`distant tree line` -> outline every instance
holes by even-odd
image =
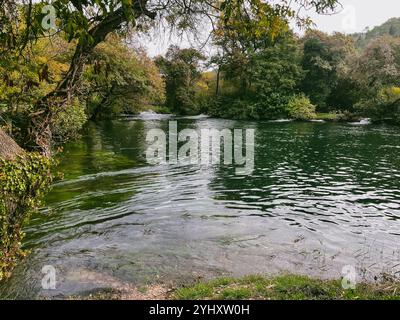
[[[297,37],[283,20],[275,20],[275,34],[263,30],[262,25],[258,30],[256,21],[253,29],[245,31],[236,26],[220,28],[214,35],[213,42],[219,53],[208,59],[208,65],[204,63],[205,58],[193,49],[182,49],[172,48],[167,56],[157,61],[168,61],[162,68],[167,87],[180,88],[179,92],[185,92],[185,99],[176,100],[171,110],[182,114],[204,112],[214,116],[241,119],[268,119],[282,117],[288,117],[298,119],[311,119],[322,113],[330,119],[350,119],[362,117],[370,117],[377,121],[385,121],[400,122],[400,39],[394,31],[397,27],[399,19],[390,19],[384,26],[385,33],[380,27],[376,27],[375,37],[370,36],[369,41],[362,46],[357,45],[357,35],[346,35],[339,33],[329,35],[317,30],[310,30],[302,37]],[[190,76],[190,81],[184,77],[176,77],[178,65],[183,75]],[[172,101],[171,92],[176,95],[177,90],[167,90],[167,101]],[[193,71],[203,64],[203,73]],[[190,58],[180,59],[181,55],[190,55]],[[191,69],[191,72],[184,72],[185,68]]]

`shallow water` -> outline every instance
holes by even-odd
[[[236,176],[234,167],[225,165],[205,166],[147,165],[145,157],[147,131],[151,128],[167,129],[169,117],[152,115],[87,125],[83,138],[66,146],[59,170],[65,173],[65,181],[56,183],[47,200],[47,207],[33,217],[26,231],[25,248],[32,251],[15,271],[13,277],[0,285],[0,296],[4,298],[30,298],[40,296],[65,296],[125,284],[140,285],[157,282],[165,283],[224,275],[238,275],[260,273],[297,272],[325,278],[339,278],[344,265],[356,266],[360,277],[372,277],[383,272],[398,273],[400,269],[400,130],[395,127],[325,123],[267,122],[242,122],[201,117],[178,119],[178,128],[251,128],[255,129],[255,171],[249,176]],[[57,290],[41,290],[42,268],[45,264],[56,267]]]

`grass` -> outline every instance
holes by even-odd
[[[267,278],[260,276],[249,276],[237,279],[233,278],[223,278],[204,283],[199,283],[192,286],[180,288],[173,292],[171,298],[181,300],[206,300],[210,299],[221,300],[244,300],[248,299],[267,300],[400,300],[400,283],[362,284],[358,284],[355,290],[344,290],[341,284],[341,280],[322,280],[312,279],[306,276],[290,275],[284,275],[273,278]]]

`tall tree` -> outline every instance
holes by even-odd
[[[313,30],[308,32],[302,40],[303,42],[304,52],[302,65],[306,73],[305,79],[302,83],[301,88],[304,93],[309,96],[313,104],[317,105],[320,111],[329,111],[329,99],[334,92],[338,84],[339,75],[346,62],[346,58],[355,51],[354,42],[352,38],[339,33],[330,36],[322,32]]]
[[[171,46],[168,51],[165,57],[159,57],[155,60],[165,78],[166,88],[166,106],[173,112],[179,114],[190,114],[195,112],[197,108],[195,100],[195,83],[201,78],[200,66],[200,62],[206,58],[199,52],[195,49],[190,48],[186,49],[181,49],[176,46]]]
[[[164,82],[157,67],[152,59],[149,58],[143,50],[131,48],[124,44],[120,36],[113,34],[107,38],[105,42],[98,45],[94,50],[88,61],[84,74],[85,92],[87,92],[87,97],[86,101],[88,109],[88,113],[92,119],[108,117],[113,117],[117,114],[123,113],[127,114],[136,112],[153,104],[160,105],[164,102]]]
[[[361,54],[353,58],[349,72],[349,77],[358,85],[360,93],[360,100],[356,107],[363,113],[377,119],[381,119],[388,118],[393,119],[397,122],[400,122],[400,39],[388,36],[384,36],[371,41]]]

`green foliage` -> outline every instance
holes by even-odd
[[[306,97],[302,95],[298,95],[300,96],[295,96],[290,99],[287,105],[287,111],[290,118],[298,120],[308,120],[316,118],[316,114],[315,111],[316,107],[310,102],[309,98]]]
[[[353,58],[351,67],[350,68],[349,76],[357,83],[365,96],[369,95],[373,97],[378,91],[384,87],[393,86],[397,86],[400,79],[400,38],[396,38],[384,36],[376,39],[369,44],[362,52],[360,55]]]
[[[50,170],[54,161],[34,153],[30,153],[13,160],[6,160],[0,159],[0,280],[9,276],[19,257],[23,256],[24,252],[21,249],[21,242],[24,236],[22,229],[32,213],[41,205],[42,200],[48,189],[52,180],[52,176]]]
[[[196,94],[195,85],[201,79],[201,74],[199,70],[201,61],[206,59],[199,51],[192,49],[180,49],[175,46],[171,46],[168,50],[166,57],[157,57],[156,62],[164,77],[166,86],[166,105],[168,109],[177,114],[193,114],[198,113],[199,108],[195,98]]]
[[[284,36],[273,45],[264,48],[251,56],[248,94],[250,99],[256,102],[256,112],[260,118],[271,118],[282,115],[289,98],[296,92],[296,88],[303,76],[303,72],[300,63],[301,56],[299,48],[293,35],[289,33]]]
[[[62,79],[63,73],[67,72],[69,66],[68,61],[71,55],[71,46],[59,37],[56,37],[51,40],[47,39],[41,39],[27,49],[23,51],[21,56],[18,52],[11,51],[4,55],[0,60],[0,106],[2,106],[0,113],[1,118],[12,125],[13,133],[14,137],[17,138],[21,146],[26,142],[26,134],[29,128],[29,123],[30,115],[39,111],[36,102],[52,92],[56,87],[58,82]],[[60,142],[60,136],[58,136],[58,131],[65,131],[66,128],[57,127],[58,120],[53,123],[54,135]],[[56,110],[64,108],[61,106],[56,106]]]
[[[377,121],[386,120],[399,123],[399,108],[400,90],[398,87],[400,79],[400,38],[396,38],[384,36],[371,41],[360,54],[352,59],[347,75],[352,82],[355,83],[358,89],[358,100],[354,105],[354,109],[361,115],[370,117]]]
[[[85,86],[88,93],[87,98],[88,113],[91,118],[110,118],[123,113],[130,114],[150,108],[154,105],[162,105],[165,99],[165,91],[163,79],[161,78],[159,70],[153,61],[148,57],[144,51],[132,49],[123,43],[123,39],[115,34],[111,34],[105,42],[96,47],[93,54],[90,58],[85,70],[84,77]]]
[[[123,113],[134,113],[149,108],[153,105],[162,105],[164,100],[164,83],[154,62],[142,51],[129,48],[123,43],[123,38],[113,34],[108,37],[106,41],[97,47],[86,65],[81,86],[82,93],[72,98],[63,105],[55,104],[53,112],[54,119],[51,119],[52,133],[55,143],[62,143],[71,138],[75,137],[88,118],[111,118]],[[0,111],[2,118],[13,124],[15,130],[26,130],[29,125],[29,115],[38,111],[34,103],[53,91],[65,72],[69,69],[69,60],[72,54],[71,45],[61,38],[55,36],[51,41],[44,39],[39,40],[31,46],[25,57],[21,57],[16,53],[10,53],[0,60]],[[24,135],[18,140],[23,145]],[[14,132],[15,137],[19,137],[19,132]]]
[[[246,54],[241,60],[227,52],[222,64],[220,65],[222,76],[219,93],[215,100],[209,107],[209,113],[215,116],[239,119],[265,119],[281,117],[286,114],[286,106],[291,96],[296,93],[296,89],[303,76],[303,72],[300,64],[301,58],[300,50],[292,33],[287,32],[281,34],[273,43],[269,43],[250,54]]]
[[[220,85],[215,91],[217,96],[214,101],[209,100],[208,112],[216,116],[259,119],[274,118],[282,116],[286,113],[285,109],[290,97],[297,93],[300,82],[304,75],[301,63],[301,54],[297,40],[289,29],[289,20],[294,17],[299,18],[297,14],[286,2],[277,4],[255,0],[247,1],[226,1],[221,5],[225,15],[214,33],[213,42],[221,51],[210,60],[219,70],[221,74]],[[318,1],[313,3],[318,12],[325,12],[335,6],[336,1]],[[311,22],[307,19],[297,19],[299,24],[307,25]],[[229,108],[223,105],[229,100]]]
[[[63,72],[66,72],[69,66],[66,62],[71,53],[69,45],[57,37],[51,42],[47,39],[41,39],[32,46],[30,51],[24,51],[22,56],[17,52],[10,52],[0,58],[0,104],[6,107],[6,112],[12,116],[16,113],[27,112],[34,112],[33,106],[36,100],[42,98],[56,87],[57,82],[61,80]]]
[[[87,120],[87,116],[85,110],[85,105],[80,102],[79,99],[75,98],[66,106],[60,111],[56,112],[54,117],[52,121],[53,132],[54,138],[60,142],[64,142],[70,139],[76,138],[79,132]]]
[[[336,91],[338,86],[344,86],[341,82],[341,73],[346,63],[346,58],[355,51],[353,40],[349,37],[339,33],[330,36],[318,31],[309,31],[303,39],[303,49],[304,53],[302,65],[306,73],[304,80],[301,84],[301,89],[306,95],[310,97],[311,102],[317,106],[320,111],[330,111],[331,109],[327,102],[333,103],[333,107],[337,107],[336,102]],[[348,103],[345,100],[344,104]]]
[[[340,121],[356,121],[360,118],[355,115],[354,114],[347,111],[341,112],[343,111],[331,111],[333,112],[325,113],[316,113],[316,115],[315,119],[318,120],[329,121],[333,122]]]
[[[257,105],[252,104],[248,101],[240,99],[239,97],[231,96],[221,96],[213,100],[210,100],[207,106],[207,113],[215,117],[224,118],[234,119],[239,120],[251,119],[258,115],[255,112]]]
[[[171,112],[166,106],[162,105],[152,105],[150,108],[150,110],[160,114],[170,114]]]
[[[249,54],[256,52],[259,47],[263,48],[270,44],[284,32],[288,30],[287,18],[292,17],[294,13],[290,7],[283,5],[278,5],[259,0],[239,1],[224,1],[221,6],[224,13],[214,34],[214,43],[221,47],[225,51],[221,60],[228,60],[238,58],[240,55],[245,61]]]
[[[319,113],[335,113],[335,119],[346,121],[355,117],[370,116],[376,119],[389,118],[397,122],[397,100],[384,102],[379,94],[384,88],[397,87],[400,80],[400,38],[386,36],[374,39],[361,51],[357,51],[352,37],[337,33],[330,35],[314,30],[308,31],[302,39],[296,39],[286,30],[284,22],[276,31],[274,37],[258,39],[256,29],[251,32],[241,30],[242,20],[235,29],[220,25],[214,37],[214,44],[221,49],[220,53],[211,59],[211,63],[217,66],[220,75],[219,79],[210,81],[200,97],[202,104],[206,104],[208,113],[214,116],[241,119],[253,119],[274,118],[284,115],[289,101],[293,95],[302,94],[308,97]],[[235,19],[241,19],[246,18],[241,16]]]
[[[384,120],[391,121],[398,124],[400,123],[400,87],[386,87],[379,90],[374,97],[363,100],[357,103],[355,107],[359,110],[360,113],[368,116],[372,118],[376,121],[382,121]]]
[[[242,33],[253,34],[261,38],[275,28],[277,19],[292,19],[299,24],[308,26],[311,22],[307,16],[303,18],[286,0],[280,0],[275,3],[258,0],[237,0],[211,1],[193,0],[188,3],[184,0],[171,1],[167,0],[150,1],[122,0],[118,1],[102,0],[69,1],[63,0],[49,0],[36,1],[27,5],[13,0],[8,0],[1,6],[0,13],[1,21],[0,36],[1,44],[0,51],[25,46],[31,41],[47,35],[47,30],[42,29],[41,23],[46,14],[42,12],[42,8],[50,2],[56,10],[57,16],[55,30],[64,34],[68,41],[76,40],[85,45],[96,42],[104,35],[103,31],[125,31],[128,25],[137,25],[137,20],[141,21],[138,30],[146,29],[150,20],[162,19],[176,29],[186,29],[195,28],[197,22],[203,17],[219,16],[226,25],[239,27]],[[333,10],[339,2],[338,0],[313,0],[310,4],[318,13],[323,13]],[[24,18],[15,17],[14,13],[18,8],[22,8],[29,12]],[[244,19],[237,19],[237,12],[250,12]],[[15,32],[15,25],[23,25],[21,32]],[[304,5],[303,0],[295,0],[294,2]],[[93,33],[94,29],[101,30]]]
[[[208,104],[207,112],[213,116],[240,119],[269,119],[287,115],[287,108],[300,108],[292,97],[301,94],[308,97],[318,112],[335,114],[335,120],[346,121],[362,117],[371,117],[377,120],[388,119],[398,123],[398,101],[391,88],[397,87],[400,80],[400,38],[385,36],[373,40],[361,51],[356,50],[352,37],[337,33],[330,35],[314,30],[309,31],[302,39],[296,40],[283,26],[273,39],[257,39],[256,30],[250,33],[241,34],[241,29],[226,30],[221,26],[215,38],[215,43],[222,51],[210,61],[219,67],[220,81],[213,80],[207,87],[208,100],[201,95],[201,103]],[[298,113],[292,111],[292,117],[301,119],[314,117],[314,112],[307,108]]]

